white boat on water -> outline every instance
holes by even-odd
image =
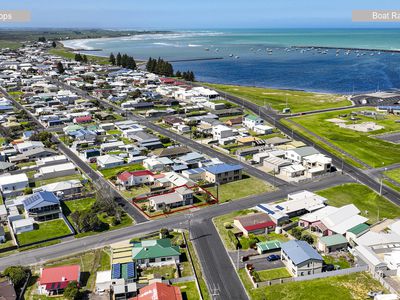
[[[233,54],[229,54],[229,57],[233,57]]]

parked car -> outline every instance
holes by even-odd
[[[323,265],[322,270],[322,272],[326,272],[335,270],[335,266],[332,264],[325,264],[327,265]]]
[[[267,257],[267,261],[273,261],[280,260],[280,255],[272,254],[268,256]]]

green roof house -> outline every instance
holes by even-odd
[[[348,242],[347,240],[343,235],[339,234],[335,234],[328,236],[324,236],[319,239],[317,247],[319,251],[326,253],[334,252],[339,250],[346,249]]]
[[[243,121],[243,125],[249,129],[254,129],[254,127],[258,125],[262,125],[264,124],[264,120],[261,118],[255,115],[251,114],[247,114],[246,116],[245,114]]]
[[[167,239],[151,240],[146,240],[139,242],[133,243],[132,256],[133,261],[142,267],[153,266],[159,266],[171,264],[179,263],[180,253],[179,246],[171,246],[171,240],[166,238]]]

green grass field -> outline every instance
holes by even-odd
[[[219,202],[225,202],[230,200],[234,200],[256,195],[270,191],[274,188],[263,181],[257,178],[253,177],[249,177],[244,179],[220,185],[219,190]],[[217,196],[216,187],[210,188],[205,188],[215,196]]]
[[[68,59],[74,60],[75,58],[75,53],[72,52],[65,48],[57,46],[59,47],[51,49],[49,51],[50,55],[51,54],[62,57]],[[96,63],[104,65],[110,64],[107,57],[103,57],[91,55],[86,55],[89,61],[89,62]]]
[[[272,269],[268,270],[256,271],[260,278],[260,280],[261,282],[266,281],[268,281],[281,278],[287,278],[292,276],[290,274],[285,267],[281,268]]]
[[[19,48],[22,44],[21,43],[16,41],[0,40],[0,48],[6,48],[15,49]]]
[[[286,101],[292,113],[310,111],[328,108],[351,106],[351,102],[344,97],[339,95],[329,94],[313,93],[301,91],[283,90],[251,87],[230,85],[214,84],[207,84],[205,85],[247,100],[262,106],[268,105],[280,112],[286,107]]]
[[[71,233],[68,227],[62,219],[55,219],[57,220],[45,221],[47,222],[38,223],[38,228],[34,230],[29,232],[25,232],[17,235],[17,239],[20,246],[36,242],[43,241],[53,238],[59,237],[67,235]]]
[[[369,188],[360,184],[351,183],[333,187],[316,193],[328,199],[328,204],[334,206],[338,207],[352,203],[359,209],[362,215],[368,218],[370,223],[377,222],[378,212],[379,209],[379,218],[397,218],[400,214],[400,208],[385,198],[379,195]]]
[[[83,179],[81,175],[79,174],[72,174],[74,175],[70,175],[62,177],[53,178],[49,179],[39,180],[35,181],[35,186],[38,187],[49,184],[57,182],[67,181],[69,180],[73,180],[78,179],[76,180],[81,180]],[[33,172],[35,172],[34,170]]]
[[[372,167],[381,167],[400,162],[400,157],[398,154],[400,150],[400,145],[384,141],[372,136],[376,135],[400,130],[400,124],[394,121],[400,120],[398,116],[389,115],[385,120],[376,120],[372,118],[356,115],[360,120],[356,121],[357,123],[368,122],[374,122],[385,127],[383,129],[371,132],[360,132],[350,129],[342,128],[331,122],[327,121],[328,119],[337,118],[341,115],[361,110],[359,109],[346,110],[322,113],[292,118],[293,121],[303,126],[307,129],[323,138],[329,142],[361,160]],[[308,135],[313,141],[319,144],[315,137]],[[342,119],[347,120],[348,125],[352,123],[349,117]],[[287,121],[283,124],[290,125]]]
[[[199,293],[197,289],[196,284],[194,281],[189,281],[191,282],[176,283],[172,285],[177,286],[180,288],[183,298],[183,299],[192,300],[200,300],[200,298]]]
[[[140,164],[128,164],[130,165],[125,165],[113,168],[105,169],[99,171],[102,173],[102,174],[106,179],[110,179],[125,171],[129,171],[144,170],[144,167]]]
[[[370,291],[376,291],[385,290],[383,286],[366,272],[356,273],[348,275],[338,276],[312,280],[310,281],[292,282],[254,289],[251,284],[249,279],[244,269],[240,269],[239,274],[246,288],[250,295],[252,300],[276,299],[295,300],[306,300],[310,299],[329,300],[339,299],[341,300],[368,299],[367,293]]]
[[[385,171],[384,174],[391,179],[399,183],[400,183],[400,168],[395,168],[397,169],[388,170],[390,171]]]

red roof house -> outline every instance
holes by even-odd
[[[234,225],[246,236],[251,233],[256,233],[254,234],[263,233],[267,233],[275,229],[276,225],[269,216],[268,214],[264,213],[256,213],[234,218]]]
[[[39,288],[39,292],[43,294],[58,294],[67,287],[68,283],[72,281],[77,281],[79,284],[80,278],[80,265],[72,265],[70,266],[66,266],[47,268],[41,269],[40,276],[38,282]]]
[[[80,117],[77,117],[72,121],[77,124],[82,123],[84,123],[91,122],[92,118],[91,116],[84,116]]]
[[[182,295],[180,289],[176,286],[172,286],[162,283],[157,282],[142,288],[139,290],[139,294],[135,297],[130,299],[131,300],[183,300]]]
[[[132,172],[126,171],[122,173],[117,176],[117,182],[126,187],[133,186],[135,186],[143,184],[148,184],[154,182],[154,173],[148,170],[139,170]]]
[[[158,79],[162,82],[160,83],[167,84],[173,84],[175,83],[175,79],[170,78],[166,78],[162,77]]]

